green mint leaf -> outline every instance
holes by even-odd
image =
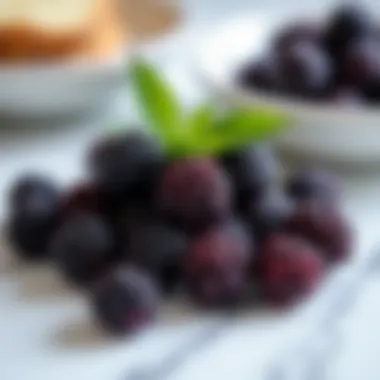
[[[215,112],[214,108],[211,104],[207,103],[199,106],[192,112],[187,116],[185,124],[189,134],[192,135],[199,136],[203,134],[206,130],[211,128],[215,120]]]
[[[202,149],[204,137],[210,130],[215,122],[215,111],[213,106],[209,103],[205,103],[197,107],[191,112],[187,116],[185,121],[184,132],[184,136],[183,136],[187,143],[184,154],[188,154],[191,155],[198,151]]]
[[[287,123],[287,118],[283,115],[272,110],[241,108],[233,111],[219,122],[214,128],[214,132],[218,140],[222,140],[219,145],[224,146],[219,149],[233,149],[269,138],[284,128]]]
[[[271,110],[259,109],[236,109],[218,119],[208,128],[203,129],[196,139],[192,139],[192,144],[189,155],[218,155],[271,137],[285,127],[286,121],[286,117],[278,113]]]
[[[187,134],[183,134],[182,145],[178,144],[172,150],[170,155],[174,158],[188,157],[195,156],[218,156],[222,154],[271,137],[282,130],[286,126],[287,120],[285,116],[271,110],[259,109],[237,109],[217,117],[209,106],[205,106],[196,110],[190,120],[204,120],[201,122],[190,122]],[[207,117],[201,115],[208,115]]]
[[[180,103],[173,90],[163,77],[152,65],[141,59],[135,59],[130,66],[131,79],[136,94],[139,107],[145,122],[154,129],[152,130],[162,142],[164,146],[173,144],[173,141],[178,140],[178,134],[182,127],[183,117]]]

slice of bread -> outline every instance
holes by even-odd
[[[48,32],[61,33],[70,33],[74,31],[82,30],[84,25],[86,25],[92,16],[97,2],[93,0],[0,0],[0,28],[9,28],[15,26],[23,26],[29,28],[41,30]]]
[[[98,15],[100,2],[108,0],[0,0],[0,60],[21,60],[32,59],[43,60],[63,57],[75,51],[80,50],[86,45]]]
[[[116,0],[100,0],[98,9],[97,16],[91,30],[88,40],[84,45],[74,56],[68,57],[70,59],[90,61],[101,61],[110,56],[114,56],[122,52],[127,44],[132,42],[132,37],[129,25],[126,21],[124,15],[119,12],[119,8]]]

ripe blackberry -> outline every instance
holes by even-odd
[[[160,223],[152,223],[135,230],[129,240],[127,253],[130,260],[132,262],[154,276],[158,281],[165,291],[169,292],[175,289],[179,282],[181,277],[181,268],[183,260],[188,248],[188,239],[185,234],[173,227]]]
[[[280,66],[281,76],[283,80],[286,91],[292,95],[314,99],[319,99],[327,94],[330,90],[333,83],[333,66],[329,56],[321,46],[305,41],[300,41],[290,46],[288,50],[281,55],[280,60]]]
[[[129,132],[107,137],[97,143],[90,152],[89,162],[90,170],[95,182],[106,194],[110,194],[111,198],[119,197],[124,198],[128,198],[128,196],[150,197],[150,193],[160,172],[164,161],[164,157],[161,148],[155,140],[142,132],[139,131]]]
[[[23,259],[30,260],[38,260],[47,258],[48,254],[48,244],[56,228],[57,224],[52,224],[51,221],[37,221],[32,217],[27,217],[23,215],[14,214],[10,216],[9,220],[7,222],[6,231],[7,237],[15,249],[15,253]]]
[[[207,231],[198,237],[192,244],[188,254],[184,263],[184,269],[185,277],[189,292],[197,301],[206,306],[228,306],[236,304],[242,297],[247,285],[248,271],[251,258],[251,246],[248,244],[249,240],[241,238],[241,230],[233,228],[229,223]]]
[[[100,213],[104,210],[105,204],[105,200],[104,200],[100,190],[92,183],[84,182],[75,185],[66,192],[63,202],[63,210],[65,215],[80,212]]]
[[[324,266],[320,253],[317,248],[299,238],[290,235],[280,234],[272,234],[266,241],[259,252],[260,262],[260,272],[259,280],[262,292],[264,297],[271,302],[282,304],[294,303],[300,299],[313,293],[320,282],[324,273]]]
[[[95,280],[107,270],[113,259],[115,245],[113,233],[105,222],[97,216],[82,213],[84,214],[75,214],[67,218],[54,236],[51,247],[52,256],[58,267],[68,279],[77,284],[87,284]]]
[[[341,72],[342,80],[344,84],[358,89],[364,91],[371,86],[373,86],[373,82],[380,83],[380,71],[379,67],[380,63],[380,41],[376,40],[373,38],[366,38],[353,41],[348,47],[344,57],[344,60],[341,65]]]
[[[11,190],[10,195],[10,212],[7,223],[7,231],[8,237],[17,249],[16,253],[22,257],[28,259],[38,259],[46,257],[49,240],[55,230],[60,218],[61,194],[57,185],[50,180],[44,177],[36,175],[28,175],[18,180]]]
[[[238,80],[241,85],[249,89],[259,89],[267,91],[275,90],[279,90],[281,87],[280,79],[278,69],[278,63],[275,55],[269,55],[260,61],[251,63],[245,66],[239,74]]]
[[[322,43],[322,34],[319,26],[311,21],[310,20],[306,21],[299,21],[283,29],[275,36],[274,43],[274,48],[276,52],[280,55],[287,51],[293,44],[304,41],[319,45]]]
[[[235,202],[238,209],[246,209],[251,202],[260,197],[267,192],[271,185],[277,181],[278,173],[278,168],[276,160],[272,152],[268,146],[263,145],[259,145],[242,149],[225,155],[221,160],[224,167],[232,179],[235,190]]]
[[[157,307],[158,295],[157,289],[152,279],[143,272],[138,269],[131,266],[127,266],[118,268],[110,273],[98,283],[94,289],[92,300],[95,316],[106,330],[117,335],[134,332],[145,326],[154,318]]]
[[[351,42],[370,35],[374,32],[374,23],[371,14],[365,10],[362,6],[353,3],[351,4],[345,5],[337,9],[328,21],[325,33],[325,43],[328,49],[330,55],[334,57],[337,61],[341,60]]]
[[[289,177],[285,186],[288,195],[293,199],[297,201],[308,201],[317,200],[335,203],[340,197],[340,182],[338,178],[331,173],[327,171],[319,169],[305,169],[295,173]]]
[[[365,100],[363,92],[358,89],[347,87],[343,87],[339,88],[336,88],[329,97],[329,101],[334,104],[341,106],[353,107],[363,105]]]
[[[18,179],[13,185],[10,191],[9,198],[10,212],[14,214],[37,214],[44,217],[47,215],[49,216],[56,213],[61,201],[61,192],[57,184],[47,177],[37,174],[27,174]]]
[[[293,213],[295,207],[294,202],[285,195],[280,192],[271,191],[263,196],[258,200],[254,200],[250,205],[248,212],[248,220],[251,227],[258,239],[261,241],[265,240],[270,234],[283,230]]]
[[[157,205],[167,215],[186,227],[193,228],[202,228],[222,219],[226,217],[230,213],[231,201],[231,190],[229,181],[227,176],[213,159],[201,158],[195,159],[186,159],[174,162],[169,165],[164,172],[158,188]]]
[[[301,203],[289,221],[286,229],[291,233],[302,237],[310,241],[320,248],[326,260],[330,262],[339,262],[347,259],[351,252],[352,240],[352,233],[351,228],[338,210],[330,204],[324,202],[313,201]]]

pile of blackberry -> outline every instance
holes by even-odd
[[[88,179],[67,189],[60,188],[52,179],[36,175],[23,176],[13,186],[10,193],[10,212],[8,218],[8,235],[18,254],[26,260],[50,259],[70,283],[88,290],[95,316],[108,331],[118,334],[128,333],[143,327],[154,318],[159,298],[183,291],[202,307],[234,307],[251,302],[258,302],[257,295],[249,297],[252,286],[259,290],[261,301],[290,305],[312,293],[323,278],[328,267],[348,259],[351,248],[351,231],[338,206],[340,194],[338,182],[333,175],[316,169],[293,173],[284,183],[279,180],[277,161],[270,149],[263,145],[248,146],[218,157],[200,157],[168,159],[155,139],[140,131],[127,131],[103,138],[90,147],[87,157]]]
[[[270,93],[284,95],[312,100],[326,101],[337,104],[355,105],[366,103],[378,103],[380,99],[380,30],[372,13],[359,4],[349,4],[336,9],[324,23],[316,23],[311,20],[307,21],[297,21],[279,31],[274,37],[268,53],[258,61],[251,62],[239,73],[239,82],[248,89],[257,89]]]

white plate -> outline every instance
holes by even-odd
[[[353,108],[316,104],[288,99],[284,97],[277,97],[259,92],[243,90],[234,80],[234,76],[244,63],[261,55],[268,48],[271,37],[276,30],[296,17],[289,17],[285,15],[278,16],[261,13],[253,13],[240,15],[217,27],[204,41],[195,55],[197,68],[203,79],[212,90],[221,100],[234,105],[264,105],[286,112],[294,121],[294,126],[281,137],[278,142],[280,147],[295,153],[300,153],[309,157],[353,164],[371,163],[380,161],[380,108],[370,107]],[[313,17],[320,18],[319,14],[314,13]]]
[[[61,63],[34,65],[6,65],[0,66],[0,116],[5,117],[19,117],[23,118],[36,117],[66,116],[92,109],[104,103],[117,92],[121,85],[127,57],[124,51],[111,56],[100,62]]]

